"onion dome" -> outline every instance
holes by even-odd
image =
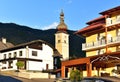
[[[64,22],[64,15],[63,11],[61,11],[60,16],[60,22],[58,26],[57,27],[58,31],[66,31],[67,30],[67,26]]]

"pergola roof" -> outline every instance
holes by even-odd
[[[69,66],[67,67],[74,66],[81,65],[89,63],[92,63],[93,67],[96,66],[94,67],[99,67],[99,66],[103,67],[103,68],[107,66],[108,67],[112,66],[110,65],[115,65],[119,63],[120,63],[120,54],[119,56],[120,52],[108,52],[110,53],[105,53],[100,55],[96,55],[88,57],[75,59],[74,60],[62,61],[62,65],[65,66]],[[101,63],[102,65],[103,66],[100,65]]]

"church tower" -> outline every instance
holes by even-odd
[[[67,32],[67,26],[64,22],[64,15],[63,11],[61,11],[60,16],[60,22],[58,26],[57,27],[57,31],[55,35],[55,47],[59,52],[62,56],[64,61],[65,58],[66,59],[70,58],[69,57],[69,34]]]

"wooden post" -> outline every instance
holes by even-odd
[[[87,63],[86,67],[87,71],[87,76],[90,77],[92,76],[92,64],[91,63]]]
[[[105,36],[106,46],[106,53],[108,53],[108,44],[107,46],[108,42],[107,38],[108,40],[107,35],[107,27],[105,27],[105,34],[106,38]]]
[[[108,53],[108,44],[107,46],[108,42],[107,34],[108,36],[107,31],[107,27],[105,26],[104,25],[105,29],[105,36],[106,48],[106,53]],[[104,17],[107,18],[107,15]]]
[[[62,66],[61,69],[61,77],[64,78],[65,78],[65,66]]]

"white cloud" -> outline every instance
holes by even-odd
[[[59,22],[53,22],[53,23],[47,26],[45,26],[41,29],[44,30],[51,29],[55,29],[57,27],[58,23]]]

